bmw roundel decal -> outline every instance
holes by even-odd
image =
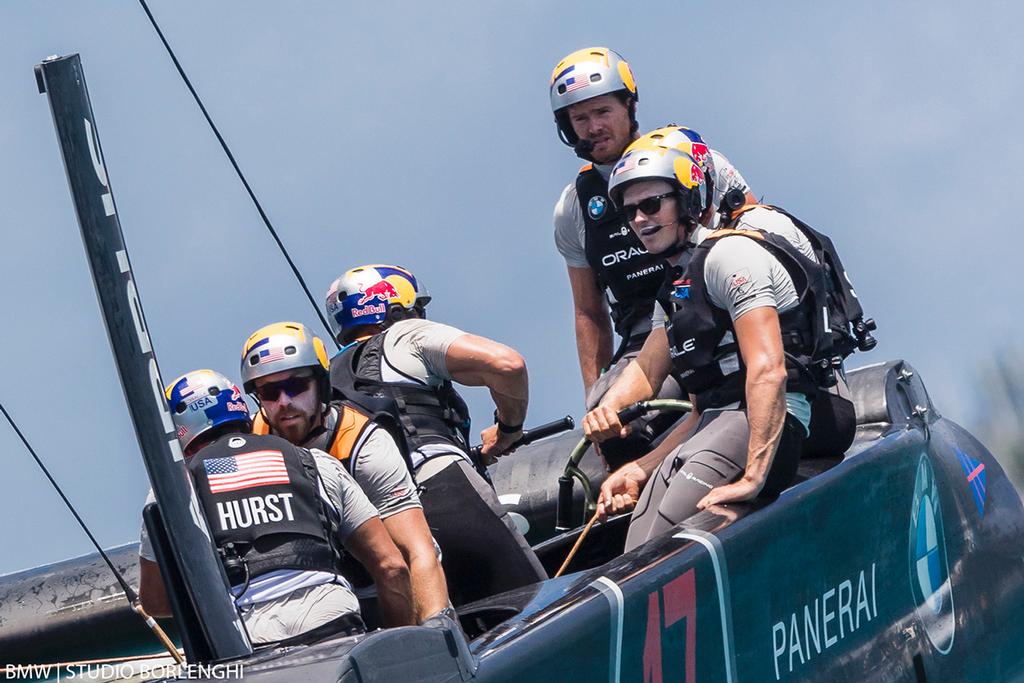
[[[918,464],[912,504],[909,539],[910,581],[917,614],[931,643],[939,653],[946,654],[951,650],[955,631],[955,618],[951,583],[949,573],[945,539],[939,502],[939,489],[928,456],[922,453]]]
[[[602,196],[597,195],[591,198],[588,203],[588,211],[592,219],[599,219],[605,212],[607,204],[607,200]]]

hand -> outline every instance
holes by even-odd
[[[701,510],[707,509],[709,506],[727,503],[748,501],[756,497],[764,486],[764,480],[756,481],[744,475],[741,479],[730,484],[714,488],[697,503],[697,508]]]
[[[599,405],[584,416],[583,427],[586,437],[592,441],[599,443],[613,438],[626,437],[630,432],[630,425],[622,425],[619,419],[617,411],[607,406]]]
[[[640,492],[647,480],[647,474],[638,464],[630,462],[624,465],[606,479],[601,487],[597,505],[598,519],[603,522],[610,515],[628,512],[634,508],[638,500]]]
[[[490,465],[495,463],[498,457],[505,455],[510,448],[522,437],[522,430],[512,433],[504,433],[500,432],[497,425],[493,425],[481,431],[481,442],[482,446],[481,453],[482,458],[485,465]]]

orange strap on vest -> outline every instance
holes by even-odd
[[[759,240],[764,240],[764,235],[760,231],[754,230],[747,230],[728,228],[715,230],[715,231],[708,235],[707,239],[714,239],[734,235],[740,235]]]
[[[252,418],[252,433],[255,435],[269,435],[270,431],[269,426],[264,419],[262,411],[258,411]]]
[[[591,163],[587,163],[582,166],[579,171],[580,174],[589,171],[593,168],[593,164]]]
[[[350,457],[359,438],[370,422],[370,417],[347,405],[337,406],[340,410],[339,423],[334,440],[328,452],[342,462]],[[252,434],[266,435],[271,433],[261,411],[253,417]]]
[[[757,208],[761,208],[772,209],[772,207],[758,203],[754,203],[752,204],[746,204],[732,212],[731,217],[735,220],[739,216],[744,213],[753,209]]]
[[[348,406],[341,406],[341,412],[335,438],[328,453],[343,461],[350,457],[359,438],[370,422],[370,417]]]

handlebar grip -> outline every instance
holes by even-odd
[[[522,436],[517,445],[523,445],[566,431],[572,430],[575,426],[575,422],[571,415],[566,415],[565,417],[524,431]]]
[[[524,430],[521,437],[513,444],[512,449],[527,445],[533,442],[561,432],[572,430],[575,426],[575,422],[571,415],[566,415],[565,417],[548,423],[543,424],[528,430]],[[470,456],[476,461],[480,461],[482,457],[482,445],[475,445],[470,450]],[[492,462],[483,463],[488,466],[494,463],[492,458]]]
[[[631,422],[647,412],[648,412],[648,405],[644,402],[638,402],[623,409],[618,412],[618,417],[621,423],[625,425]]]

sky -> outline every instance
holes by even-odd
[[[669,3],[573,2],[374,3],[154,0],[150,6],[318,300],[337,275],[363,263],[396,263],[412,269],[434,294],[428,317],[508,343],[526,356],[531,378],[530,425],[583,411],[567,274],[552,239],[553,204],[582,163],[557,139],[546,93],[551,70],[565,54],[585,46],[606,45],[625,55],[638,79],[642,130],[672,122],[692,127],[731,159],[759,197],[784,207],[835,239],[867,312],[879,322],[877,350],[848,360],[848,367],[902,357],[919,369],[941,413],[969,427],[981,420],[973,396],[979,368],[1023,333],[1017,260],[1024,241],[1013,207],[1024,143],[1015,133],[1024,101],[1020,42],[995,27],[1019,25],[1024,11],[1017,4],[891,3]],[[0,397],[105,547],[136,540],[148,482],[108,346],[45,97],[37,94],[32,67],[48,55],[81,53],[113,192],[164,381],[205,366],[237,378],[241,344],[256,327],[283,319],[319,324],[138,4],[120,1],[8,0],[0,5],[0,94],[0,198],[2,202]],[[6,474],[0,505],[0,574],[87,553],[91,548],[10,429],[0,423],[0,447]],[[480,428],[490,422],[491,406],[485,391],[466,392]]]

